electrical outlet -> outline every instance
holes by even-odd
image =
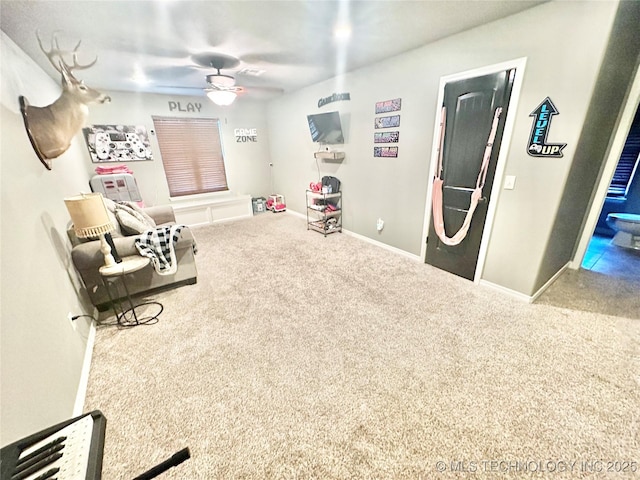
[[[384,226],[384,222],[380,217],[377,221],[376,228],[377,226],[377,231],[380,232],[383,230]]]
[[[73,330],[76,330],[76,322],[73,317],[74,317],[73,313],[71,312],[69,312],[67,316],[68,319],[72,326]]]

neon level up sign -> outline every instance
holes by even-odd
[[[531,133],[527,150],[529,155],[537,157],[552,157],[559,158],[563,157],[562,150],[566,147],[567,143],[547,143],[547,139],[550,128],[552,117],[559,113],[549,96],[529,115],[534,117]]]

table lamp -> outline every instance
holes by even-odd
[[[92,193],[88,194],[82,194],[69,198],[64,199],[65,204],[73,222],[73,227],[76,234],[79,238],[98,237],[99,235],[101,245],[100,249],[104,256],[106,266],[114,266],[116,262],[111,252],[111,248],[107,242],[105,235],[114,230],[115,226],[112,223],[102,197],[101,193]]]

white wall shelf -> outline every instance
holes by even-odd
[[[315,152],[313,156],[317,159],[332,160],[342,160],[346,157],[344,152],[328,152],[324,151],[326,152]]]

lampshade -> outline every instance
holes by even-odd
[[[217,105],[222,106],[227,106],[232,104],[235,99],[237,95],[234,91],[216,90],[212,90],[207,92],[207,95],[210,100]]]
[[[63,199],[73,222],[76,235],[81,238],[92,237],[97,237],[116,229],[112,223],[102,197],[101,193],[93,193],[89,194],[82,194],[71,198]]]

